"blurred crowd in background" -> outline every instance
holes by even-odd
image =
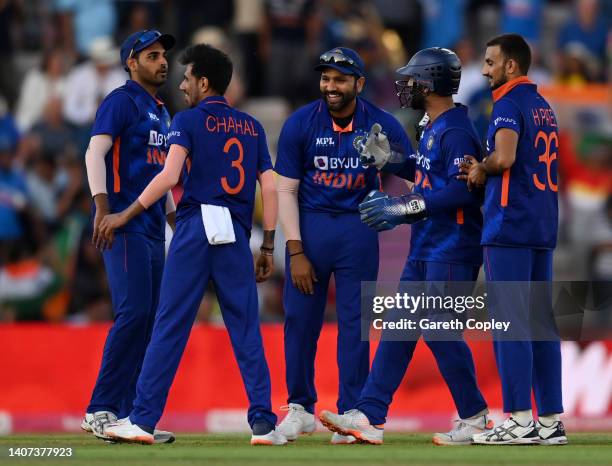
[[[516,32],[527,38],[535,55],[529,77],[539,85],[553,88],[551,102],[560,123],[559,163],[561,194],[561,240],[555,256],[556,280],[612,280],[612,102],[610,98],[612,0],[139,0],[0,0],[0,198],[0,321],[40,320],[82,323],[112,320],[112,311],[101,254],[91,244],[91,200],[84,169],[84,156],[97,106],[108,93],[125,82],[127,75],[120,65],[118,47],[126,36],[134,31],[153,28],[175,35],[178,43],[169,56],[171,75],[161,95],[172,114],[185,108],[178,86],[183,70],[176,62],[177,53],[188,44],[206,42],[228,52],[235,64],[235,75],[226,95],[231,104],[255,115],[265,127],[274,160],[278,135],[286,117],[299,105],[318,97],[318,74],[311,70],[321,52],[340,45],[356,48],[366,62],[367,82],[363,96],[398,116],[409,132],[420,116],[399,108],[394,86],[395,72],[420,48],[440,45],[457,51],[463,63],[461,87],[455,100],[470,106],[470,115],[484,138],[492,103],[487,81],[479,74],[486,40],[502,32]],[[276,258],[277,273],[259,289],[262,321],[282,321],[283,253],[284,240],[279,230]],[[203,301],[198,319],[212,321],[221,319],[212,287]],[[258,247],[261,230],[255,226],[252,243]],[[333,286],[330,292],[329,318],[333,320]],[[388,258],[381,256],[381,271]],[[408,242],[405,233],[398,241]]]

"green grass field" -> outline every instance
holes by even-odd
[[[179,435],[175,444],[147,446],[123,444],[107,444],[88,435],[35,435],[0,437],[0,464],[80,465],[111,465],[115,466],[132,465],[152,466],[161,465],[207,465],[212,464],[235,465],[241,464],[270,465],[367,465],[389,464],[424,465],[598,465],[612,465],[612,433],[577,433],[569,437],[570,444],[562,447],[529,446],[517,447],[491,446],[441,447],[432,445],[429,434],[389,434],[385,436],[385,444],[381,446],[359,445],[329,446],[330,435],[321,433],[308,437],[301,437],[298,442],[281,447],[250,447],[248,435]],[[74,450],[72,458],[26,458],[8,457],[9,447],[70,447]]]

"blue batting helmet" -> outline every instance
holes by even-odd
[[[434,47],[421,50],[412,57],[406,66],[400,68],[396,71],[407,79],[396,81],[397,93],[402,107],[410,106],[412,89],[417,87],[426,88],[439,96],[449,96],[458,92],[461,75],[461,61],[453,51],[445,48]]]

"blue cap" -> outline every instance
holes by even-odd
[[[126,63],[128,58],[148,47],[158,41],[166,51],[170,49],[175,45],[175,38],[171,35],[167,34],[163,34],[156,30],[144,30],[133,33],[127,37],[121,46],[120,52],[121,62],[127,72],[128,68]]]
[[[313,68],[317,71],[321,71],[327,68],[332,68],[337,70],[344,74],[360,77],[365,76],[363,60],[355,50],[345,47],[337,47],[321,54],[318,65]]]

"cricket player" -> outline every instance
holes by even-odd
[[[457,180],[459,164],[467,153],[477,160],[481,158],[481,149],[477,133],[467,115],[467,107],[453,103],[452,95],[457,93],[461,75],[461,63],[455,52],[442,48],[427,48],[416,53],[406,65],[397,71],[403,78],[396,83],[401,106],[426,111],[429,118],[421,137],[416,157],[417,167],[413,192],[399,197],[391,198],[381,192],[372,192],[360,206],[363,221],[377,231],[389,230],[400,224],[412,223],[410,253],[400,280],[419,282],[475,281],[482,261],[480,238],[482,223],[479,195],[470,192],[464,182]],[[345,435],[353,435],[364,443],[383,444],[383,428],[391,401],[404,376],[413,355],[419,335],[407,341],[392,341],[383,334],[369,376],[359,399],[352,410],[340,416],[324,410],[319,419],[330,429]],[[463,445],[472,443],[472,434],[492,429],[486,403],[477,385],[471,351],[458,332],[441,335],[423,333],[425,341],[433,353],[454,400],[460,419],[451,432],[434,434],[433,442],[439,445]],[[366,139],[361,152],[366,162],[382,168],[389,164],[402,164],[401,159],[392,150],[383,133],[373,133]],[[442,341],[447,335],[450,341]]]
[[[170,126],[170,117],[163,103],[157,96],[158,89],[166,82],[168,70],[166,52],[173,47],[176,39],[153,29],[134,33],[125,40],[121,47],[121,62],[130,76],[126,84],[116,89],[105,98],[98,109],[89,146],[85,157],[89,183],[95,206],[93,242],[103,249],[103,241],[99,234],[100,223],[105,214],[121,211],[135,201],[139,193],[163,168],[167,151],[167,138]],[[114,249],[102,251],[109,284],[115,318],[105,344],[101,367],[81,428],[105,439],[104,426],[124,417],[133,409],[136,382],[150,337],[158,301],[165,254],[165,230],[166,218],[173,227],[175,209],[171,194],[167,192],[145,214],[125,224],[116,232],[117,240]],[[156,431],[155,442],[165,442],[175,440],[171,433]]]
[[[509,281],[525,283],[526,293],[522,293],[521,310],[527,310],[554,328],[551,299],[536,299],[537,305],[533,306],[535,290],[529,291],[529,282],[550,282],[552,278],[552,258],[557,239],[558,221],[558,180],[557,176],[558,130],[554,112],[527,77],[531,59],[530,47],[520,35],[506,34],[488,41],[482,72],[492,87],[494,104],[487,136],[487,157],[482,163],[468,157],[462,165],[469,187],[485,186],[484,221],[482,244],[484,248],[484,269],[489,282]],[[559,340],[539,341],[504,341],[502,334],[493,341],[502,386],[504,410],[512,415],[492,432],[474,436],[475,442],[485,444],[532,444],[560,445],[568,443],[564,427],[558,416],[563,412],[561,384],[561,356]],[[491,317],[517,314],[516,299],[508,300],[499,299],[488,308]],[[538,412],[538,422],[533,421],[531,395],[533,389]],[[504,309],[505,302],[514,309]]]
[[[402,153],[411,154],[412,148],[406,133],[398,121],[388,113],[359,97],[366,81],[363,60],[353,49],[338,47],[322,54],[314,70],[320,72],[321,98],[297,110],[286,121],[280,134],[275,171],[278,176],[280,219],[286,239],[286,272],[283,303],[285,311],[284,339],[288,398],[287,414],[278,429],[291,441],[303,433],[312,433],[315,429],[314,409],[317,397],[314,381],[314,365],[318,338],[322,327],[330,277],[335,277],[338,326],[337,358],[339,374],[338,412],[342,413],[354,407],[369,372],[369,343],[361,340],[360,313],[360,290],[362,281],[376,281],[379,261],[377,233],[360,222],[358,205],[372,189],[381,189],[380,178],[376,168],[362,166],[356,147],[376,122],[386,127],[389,139]],[[332,444],[354,443],[355,437],[333,434]],[[407,177],[414,177],[414,165]]]
[[[190,108],[177,114],[173,120],[168,142],[170,147],[165,167],[130,206],[117,214],[106,216],[100,226],[100,233],[106,241],[112,242],[115,230],[133,219],[144,216],[166,192],[177,183],[185,166],[184,193],[178,207],[176,229],[169,251],[161,285],[160,300],[152,335],[137,384],[137,397],[129,417],[107,428],[105,433],[115,440],[150,444],[154,442],[153,430],[160,418],[208,281],[213,281],[249,400],[248,421],[252,429],[251,444],[282,445],[287,439],[275,430],[276,416],[271,410],[271,383],[259,327],[256,281],[265,281],[273,271],[274,236],[278,206],[270,157],[263,127],[254,118],[231,107],[223,96],[231,80],[233,66],[228,56],[213,47],[201,44],[186,48],[179,61],[187,67],[180,87]],[[264,237],[255,272],[249,242],[257,180],[262,187],[264,210]]]

